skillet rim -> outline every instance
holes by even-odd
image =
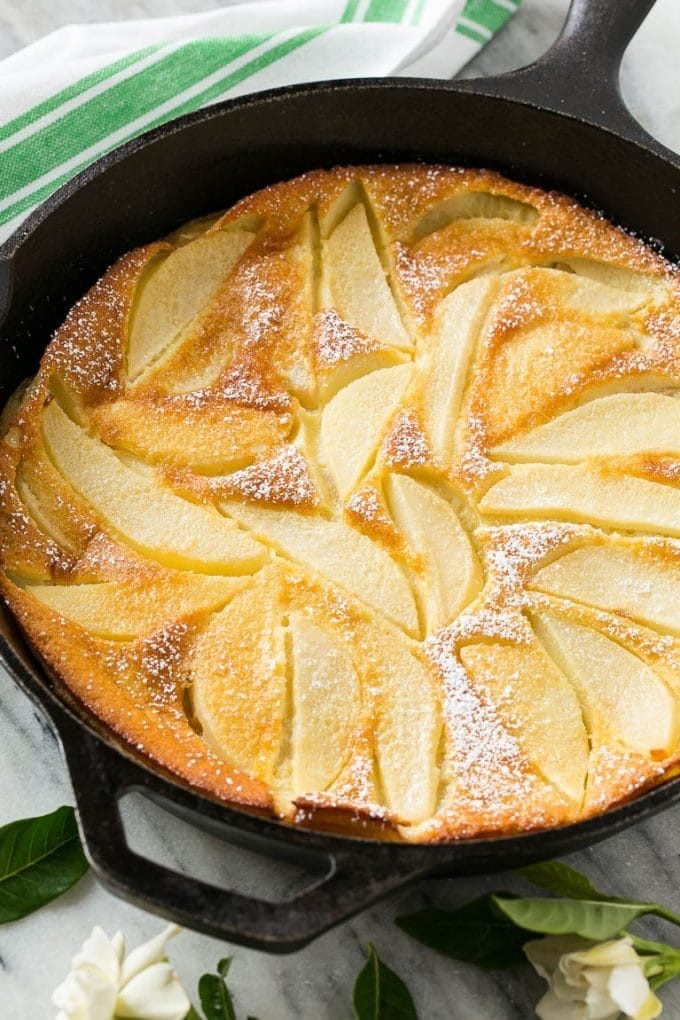
[[[193,125],[218,118],[226,112],[293,98],[301,95],[330,93],[350,90],[371,89],[383,92],[389,89],[446,92],[475,96],[519,107],[527,107],[546,117],[575,122],[634,146],[680,173],[680,156],[664,146],[641,128],[641,137],[631,137],[621,130],[566,110],[555,110],[530,97],[521,98],[500,94],[497,90],[521,75],[525,69],[521,68],[506,75],[455,80],[400,77],[396,76],[334,79],[281,86],[224,100],[169,120],[127,140],[99,157],[59,187],[34,209],[0,245],[0,262],[11,263],[22,247],[53,212],[94,179],[116,164],[161,139],[179,133]],[[588,196],[578,195],[578,202],[587,205]],[[11,293],[7,300],[7,310],[11,305]],[[5,320],[0,318],[0,329]],[[608,213],[608,219],[617,222]]]
[[[26,663],[4,634],[0,632],[0,661],[13,679],[50,720],[61,740],[78,803],[83,789],[71,766],[66,731],[75,727],[90,744],[100,744],[120,762],[120,774],[138,774],[142,778],[119,783],[118,796],[130,789],[141,789],[170,809],[178,803],[195,817],[207,816],[225,827],[245,831],[267,841],[320,852],[332,856],[348,857],[350,850],[374,861],[388,859],[409,873],[399,881],[451,867],[461,875],[475,870],[474,858],[488,856],[479,870],[489,871],[506,864],[511,858],[542,859],[549,853],[564,853],[597,841],[649,817],[680,799],[680,776],[673,777],[596,816],[566,825],[515,834],[427,844],[394,842],[348,833],[329,833],[292,826],[213,798],[139,757],[112,733],[97,727],[97,719],[85,710],[77,711],[50,683],[49,670],[39,661],[10,613],[5,611],[30,655]],[[622,142],[667,165],[680,176],[680,164],[637,139],[573,113],[543,107],[539,102],[500,95],[488,90],[490,78],[455,82],[391,77],[347,79],[280,87],[231,99],[178,117],[135,137],[100,157],[50,195],[0,247],[0,269],[3,263],[11,269],[23,246],[42,228],[49,232],[49,216],[111,167],[164,138],[180,133],[196,124],[220,118],[225,112],[284,101],[298,96],[367,90],[410,90],[416,92],[451,92],[479,97],[519,108],[529,107],[546,118],[573,121]],[[8,313],[12,305],[11,286],[6,301]]]

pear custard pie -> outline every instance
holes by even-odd
[[[315,171],[248,196],[223,215],[190,223],[164,240],[124,254],[73,308],[43,355],[38,374],[16,393],[3,413],[0,470],[0,582],[4,597],[54,678],[137,755],[209,796],[298,825],[384,839],[433,842],[551,828],[596,814],[677,773],[680,752],[680,272],[653,249],[562,195],[523,186],[491,172],[415,164]]]

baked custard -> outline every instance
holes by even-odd
[[[143,757],[209,795],[298,824],[393,839],[440,841],[552,827],[596,814],[675,773],[680,756],[680,275],[656,251],[562,195],[523,186],[490,172],[438,166],[378,166],[318,171],[260,191],[227,211],[123,256],[72,310],[47,348],[37,374],[4,410],[0,470],[1,590],[35,649],[73,696]]]

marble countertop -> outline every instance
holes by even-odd
[[[272,957],[185,931],[170,946],[170,954],[187,988],[194,994],[198,976],[227,954],[235,957],[230,977],[239,1016],[251,1013],[267,1020],[350,1020],[353,981],[364,959],[362,947],[372,941],[383,958],[408,982],[424,1020],[528,1020],[544,985],[528,970],[491,974],[442,958],[411,941],[393,925],[394,917],[429,904],[449,907],[514,880],[498,878],[428,880],[394,895],[290,957]],[[70,958],[96,923],[110,932],[122,928],[132,946],[158,932],[163,922],[109,895],[90,874],[73,891],[33,916],[0,929],[0,1013],[15,1020],[46,1020],[55,1013],[49,1004],[50,993],[68,970]],[[0,674],[0,822],[49,811],[74,799],[56,740],[40,715],[4,674]],[[134,848],[208,880],[246,891],[276,895],[298,886],[302,878],[283,865],[244,853],[187,827],[139,799],[125,808],[129,837]],[[567,860],[616,895],[658,900],[680,911],[680,805]],[[648,130],[670,147],[680,151],[680,5],[677,0],[660,0],[626,54],[622,76],[623,92],[631,108]],[[81,0],[0,0],[0,57],[67,22],[178,13],[218,6],[218,0]],[[464,72],[467,76],[500,71],[523,64],[541,53],[557,34],[567,6],[566,0],[525,0],[520,12]],[[665,1016],[680,1016],[680,981],[664,989]],[[649,926],[653,937],[663,937],[663,924]]]

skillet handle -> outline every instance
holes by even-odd
[[[559,37],[549,50],[534,63],[509,73],[484,79],[469,79],[470,88],[485,94],[511,99],[576,117],[613,132],[648,149],[680,166],[678,156],[651,136],[630,113],[621,95],[619,80],[621,62],[628,45],[654,4],[656,0],[572,0],[565,23]]]
[[[60,712],[56,724],[74,787],[80,832],[86,854],[97,876],[112,892],[148,911],[222,939],[269,952],[284,953],[297,950],[334,925],[355,914],[394,889],[432,870],[415,845],[412,864],[395,859],[394,849],[404,850],[403,844],[362,844],[289,829],[207,802],[200,822],[230,842],[229,828],[236,842],[273,857],[290,857],[317,865],[309,885],[289,900],[273,902],[222,889],[138,855],[127,844],[118,800],[133,789],[186,817],[196,796],[178,787],[171,801],[160,793],[158,778],[87,731],[74,718]],[[319,861],[325,860],[326,872],[319,878]],[[224,826],[225,815],[234,819],[233,827]],[[211,807],[215,824],[210,825]]]

